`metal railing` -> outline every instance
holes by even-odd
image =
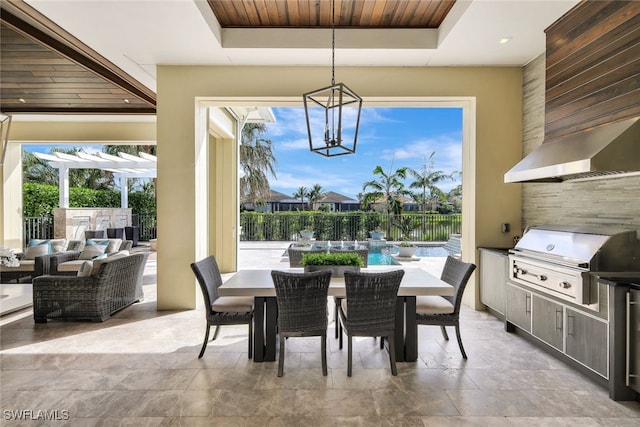
[[[26,245],[31,239],[54,239],[54,220],[52,215],[37,217],[23,217],[24,241]],[[132,216],[132,223],[139,227],[139,241],[145,241],[157,238],[157,220],[155,215],[138,215],[136,214]]]
[[[451,234],[461,234],[461,214],[404,214],[400,216],[390,216],[372,212],[342,213],[302,212],[279,212],[273,213],[243,212],[239,215],[242,229],[241,241],[279,241],[297,240],[299,231],[305,229],[312,230],[317,240],[364,240],[370,237],[370,232],[375,229],[380,229],[385,232],[385,239],[392,241],[400,240],[407,235],[412,241],[448,241]],[[53,216],[24,217],[24,231],[25,243],[32,239],[50,239],[54,237]],[[157,238],[157,219],[155,215],[132,215],[132,222],[139,227],[139,241],[147,241]],[[398,226],[402,223],[409,223],[410,232],[405,232]]]
[[[54,236],[54,225],[53,216],[49,215],[50,216],[32,217],[25,217],[23,227],[25,244],[29,242],[32,239],[52,239]]]
[[[374,212],[339,213],[301,212],[280,212],[272,213],[250,212],[240,213],[241,235],[240,239],[244,241],[266,241],[297,240],[299,231],[304,229],[313,231],[315,239],[322,240],[363,240],[369,238],[371,230],[378,229],[384,231],[386,240],[401,240],[406,237],[414,241],[448,241],[450,234],[461,234],[461,214],[404,214],[399,216],[387,215]],[[403,231],[401,223],[406,227]]]

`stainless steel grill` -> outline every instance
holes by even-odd
[[[597,283],[591,272],[619,272],[640,270],[640,244],[636,230],[629,230],[606,227],[578,227],[539,226],[528,229],[509,254],[510,270],[510,280],[578,304],[587,305],[598,303]]]

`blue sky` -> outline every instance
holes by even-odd
[[[270,178],[271,189],[291,196],[301,186],[310,188],[317,184],[321,185],[325,191],[333,191],[357,199],[357,194],[361,192],[363,183],[377,178],[371,171],[379,164],[387,172],[405,166],[420,170],[434,150],[435,169],[448,173],[462,170],[462,108],[402,107],[387,108],[363,107],[357,145],[355,154],[326,158],[309,150],[304,110],[301,106],[284,108],[272,108],[277,122],[267,124],[267,132],[263,137],[271,140],[277,161],[276,168],[277,178]],[[49,153],[53,145],[24,145],[28,151]],[[460,182],[450,181],[440,184],[441,190],[448,191],[456,187]],[[76,145],[91,153],[101,150],[101,146]]]
[[[378,164],[387,172],[405,166],[420,170],[434,150],[435,169],[448,173],[462,170],[462,108],[399,107],[391,108],[363,107],[357,145],[355,154],[326,158],[309,150],[304,108],[273,108],[277,121],[267,125],[267,132],[264,136],[272,141],[277,164],[276,168],[277,178],[270,180],[271,189],[291,196],[301,186],[309,188],[316,184],[321,185],[325,191],[333,191],[354,198],[361,192],[363,183],[375,179],[374,169]],[[460,181],[442,182],[441,189],[448,191],[456,187]]]

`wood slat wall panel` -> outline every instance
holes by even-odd
[[[640,44],[639,42],[637,54],[631,57],[626,55],[621,58],[617,55],[601,63],[584,73],[575,76],[569,79],[563,84],[555,87],[547,91],[547,108],[551,111],[556,108],[587,96],[601,89],[616,84],[630,76],[634,76],[640,72]]]
[[[640,116],[640,32],[637,27],[640,20],[640,2],[618,1],[583,1],[547,29],[545,112],[545,141],[552,140],[599,125]]]
[[[600,39],[593,44],[593,53],[589,55],[575,55],[569,54],[565,60],[558,62],[547,68],[547,89],[552,89],[557,85],[565,82],[567,71],[567,67],[571,68],[573,74],[579,74],[597,65],[607,58],[612,52],[622,52],[637,46],[640,30],[640,14],[628,23],[635,29],[630,31],[624,26],[616,28],[610,35],[612,40],[606,40]]]
[[[640,87],[640,74],[636,74],[618,81],[611,85],[592,92],[590,96],[578,99],[570,103],[561,104],[555,108],[549,108],[547,105],[546,116],[547,124],[553,127],[555,122],[560,121],[577,112],[582,112],[591,108],[597,107],[602,103],[635,91]],[[640,62],[638,66],[640,69]]]
[[[545,131],[547,135],[567,135],[593,127],[614,122],[632,117],[640,116],[640,107],[630,108],[630,104],[636,104],[640,98],[640,88],[600,103],[594,108],[580,110],[561,120],[551,123],[545,123]]]
[[[569,13],[558,21],[563,25],[552,24],[546,31],[547,37],[547,64],[561,62],[564,58],[581,50],[601,37],[605,33],[619,26],[627,15],[621,13],[621,9],[628,7],[636,7],[631,3],[620,1],[586,1],[575,7],[586,9],[580,13],[574,14]],[[565,23],[564,19],[571,20]]]

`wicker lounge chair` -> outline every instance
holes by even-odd
[[[324,270],[310,273],[291,273],[276,271],[271,273],[276,292],[278,307],[278,331],[280,339],[278,377],[283,376],[285,348],[285,338],[294,337],[321,336],[322,374],[327,376],[326,342],[327,318],[327,297],[331,276],[331,270]]]
[[[420,325],[439,325],[445,340],[449,339],[445,326],[454,326],[460,350],[464,359],[468,358],[463,346],[460,333],[459,315],[462,297],[466,286],[471,275],[476,267],[474,264],[461,261],[452,256],[448,256],[441,277],[442,280],[455,287],[455,294],[452,296],[420,296],[416,298],[417,323]]]
[[[46,275],[34,278],[33,283],[33,294],[34,322],[39,323],[45,323],[47,319],[88,320],[100,322],[107,320],[114,313],[138,301],[143,298],[142,283],[144,268],[148,254],[140,253],[102,263],[95,275],[85,277],[52,275]]]
[[[348,339],[348,362],[347,375],[351,377],[352,369],[352,336],[385,337],[389,340],[389,352],[392,375],[397,376],[394,339],[397,293],[404,273],[403,269],[394,271],[375,273],[363,273],[345,272],[346,299],[341,302],[339,309],[340,326],[339,341],[339,347],[342,348],[342,328],[346,331]]]
[[[217,339],[220,325],[229,325],[248,324],[249,328],[248,339],[248,358],[252,359],[253,321],[253,307],[254,301],[253,297],[220,297],[218,294],[218,289],[222,284],[222,278],[216,261],[213,256],[208,256],[202,260],[191,264],[191,267],[199,283],[204,299],[206,310],[206,320],[207,322],[204,341],[198,358],[202,358],[206,350],[211,324],[216,326],[212,340]]]

